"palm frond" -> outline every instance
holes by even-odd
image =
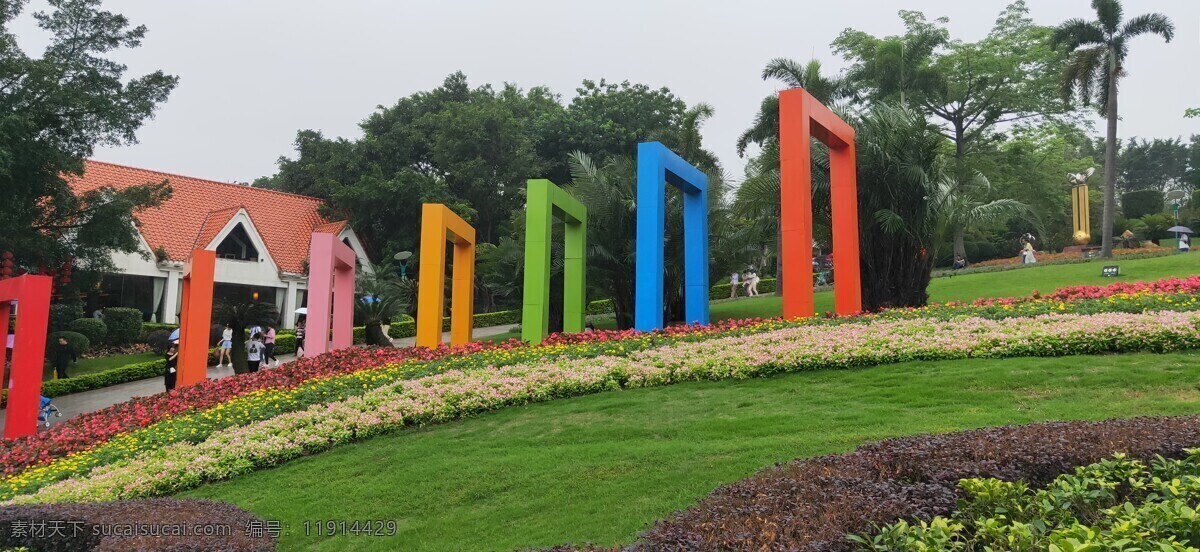
[[[1051,38],[1052,47],[1056,49],[1062,48],[1066,51],[1073,51],[1085,45],[1106,44],[1107,37],[1101,27],[1095,22],[1076,18],[1068,20],[1056,27]]]
[[[1157,34],[1163,37],[1166,42],[1170,42],[1174,36],[1175,28],[1173,22],[1165,15],[1158,13],[1151,13],[1138,16],[1128,21],[1123,28],[1120,34],[1125,37],[1133,37],[1150,33]]]
[[[1100,26],[1108,35],[1116,35],[1123,18],[1123,7],[1120,0],[1092,0],[1092,6],[1096,12]]]

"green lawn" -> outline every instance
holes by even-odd
[[[770,463],[848,450],[861,443],[886,437],[1053,419],[1094,419],[1154,414],[1186,414],[1200,412],[1200,354],[1168,354],[908,363],[853,371],[821,371],[754,380],[687,383],[666,387],[613,392],[507,409],[463,421],[394,433],[190,492],[184,496],[227,500],[287,525],[282,550],[507,550],[568,542],[625,543],[654,520],[690,504],[719,485],[741,478]],[[400,534],[393,538],[354,536],[335,538],[305,537],[304,520],[397,520]]]
[[[152,352],[110,356],[88,359],[81,359],[67,368],[68,376],[77,377],[100,372],[133,364],[148,362],[160,359],[161,355]],[[45,379],[51,379],[53,374],[53,367],[45,372]]]
[[[928,289],[933,302],[967,301],[985,297],[1029,296],[1033,291],[1048,292],[1063,286],[1086,284],[1106,284],[1118,281],[1148,281],[1174,276],[1185,276],[1200,273],[1200,255],[1185,254],[1143,259],[1116,261],[1095,260],[1087,263],[1049,265],[995,272],[933,278]],[[782,316],[782,298],[774,295],[765,295],[758,298],[713,301],[710,314],[712,320]],[[833,291],[815,293],[815,309],[818,313],[833,310]],[[1121,267],[1121,277],[1105,278],[1100,275],[1102,266],[1115,264]],[[497,342],[520,336],[519,330],[506,333],[480,339]],[[599,329],[615,329],[615,321],[609,317],[594,320]]]

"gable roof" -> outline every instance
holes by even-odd
[[[299,274],[303,272],[302,262],[308,257],[311,232],[337,225],[319,215],[318,209],[323,203],[321,199],[270,190],[195,178],[91,160],[86,160],[83,176],[66,175],[65,179],[76,193],[107,187],[122,189],[141,184],[168,181],[173,189],[172,197],[158,207],[144,209],[135,213],[142,235],[153,251],[163,247],[171,261],[186,261],[192,249],[206,246],[241,208],[245,209],[267,249],[267,253],[282,271]],[[336,233],[345,226],[344,220]]]

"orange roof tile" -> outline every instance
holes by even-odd
[[[141,184],[168,181],[173,189],[173,196],[161,206],[136,212],[141,234],[153,250],[162,247],[170,260],[185,261],[193,248],[206,246],[240,208],[245,208],[272,258],[281,271],[302,274],[302,261],[308,256],[311,231],[333,232],[328,229],[345,222],[329,222],[317,212],[323,200],[270,190],[189,177],[91,160],[86,160],[83,176],[67,175],[66,180],[77,193],[104,187],[122,189]]]
[[[347,226],[348,222],[346,221],[339,221],[324,224],[318,226],[313,229],[312,233],[322,233],[339,234]]]

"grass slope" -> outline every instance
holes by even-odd
[[[1037,266],[1012,270],[933,278],[928,289],[932,302],[969,301],[984,297],[1005,297],[1028,296],[1035,290],[1046,293],[1065,286],[1087,284],[1108,284],[1119,281],[1149,281],[1173,276],[1180,277],[1200,273],[1200,255],[1183,254],[1156,258],[1119,261],[1094,260],[1086,263]],[[712,321],[759,317],[776,317],[782,315],[782,297],[773,295],[765,295],[761,297],[714,301],[711,305],[710,314]],[[834,310],[833,291],[815,293],[815,310],[819,313]],[[1111,263],[1121,267],[1121,277],[1105,278],[1100,275],[1102,267]],[[500,341],[521,336],[519,330],[480,339],[488,341]],[[615,320],[607,317],[595,320],[595,325],[601,329],[615,329]]]
[[[861,443],[891,436],[1056,419],[1096,419],[1142,415],[1197,413],[1200,399],[1200,355],[1172,354],[906,363],[863,370],[802,373],[767,379],[679,384],[675,386],[608,393],[503,410],[464,421],[396,433],[190,492],[184,496],[226,500],[287,525],[282,550],[506,550],[584,540],[609,545],[626,542],[655,520],[689,504],[721,484],[737,480],[772,462],[849,450]],[[304,520],[349,520],[390,519],[399,522],[397,537],[305,537]]]

